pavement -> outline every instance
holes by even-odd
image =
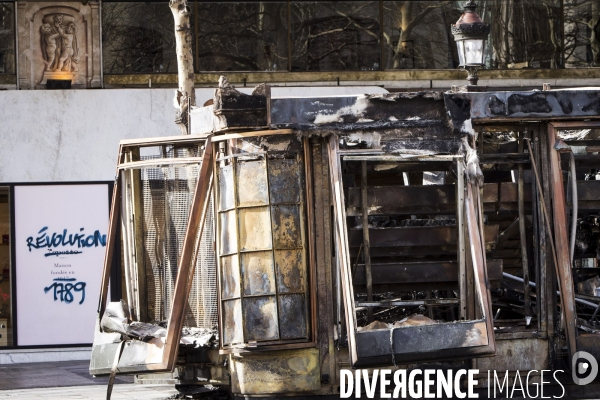
[[[6,364],[0,365],[0,399],[39,400],[69,400],[73,399],[94,400],[106,399],[106,392],[108,377],[101,377],[95,378],[88,374],[89,362],[85,361],[69,361],[63,362],[16,364]],[[116,376],[112,396],[112,400],[163,400],[178,393],[172,385],[153,385],[133,384],[133,376]]]

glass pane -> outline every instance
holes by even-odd
[[[9,187],[0,187],[0,282],[0,347],[13,345],[13,325],[11,280],[12,278],[10,268],[10,223],[9,192]]]
[[[474,64],[483,64],[484,58],[484,52],[485,40],[481,39],[473,39],[471,40],[465,40],[465,54],[467,58],[467,63]]]
[[[379,3],[375,1],[363,1],[341,2],[291,2],[291,37],[292,71],[371,70],[380,70],[379,22]]]
[[[14,10],[14,2],[0,2],[0,73],[15,74],[15,36],[14,17],[15,19]]]
[[[277,314],[276,299],[275,295],[274,296],[262,297],[244,298],[243,302],[244,310],[243,309],[245,323],[244,328],[244,335],[247,341],[254,341],[273,340],[279,338],[279,331]]]
[[[221,258],[222,272],[222,295],[223,299],[235,298],[240,296],[240,279],[238,254]]]
[[[238,160],[236,166],[236,170],[238,189],[238,206],[251,206],[268,204],[267,178],[266,173],[266,161],[263,159],[253,161],[242,161]]]
[[[270,198],[272,204],[279,203],[295,203],[300,202],[300,174],[298,161],[295,159],[269,159],[269,180]]]
[[[299,210],[299,206],[295,205],[284,205],[280,206],[272,206],[273,220],[273,233],[274,247],[277,249],[288,249],[302,247],[302,240]]]
[[[560,68],[560,9],[559,0],[487,0],[478,4],[477,12],[484,22],[491,25],[491,32],[486,43],[485,62],[487,68]],[[455,69],[459,64],[457,45],[450,31],[450,25],[456,23],[462,14],[464,2],[398,1],[384,1],[384,59],[386,69]]]
[[[287,41],[287,6],[285,2],[265,2],[219,3],[197,2],[198,11],[197,40],[199,45],[197,58],[198,62],[197,68],[201,71],[266,71],[287,70],[288,66]]]
[[[456,45],[450,32],[450,25],[456,22],[462,13],[461,2],[400,1],[385,1],[383,14],[385,31],[384,40],[384,56],[386,69],[415,69],[419,68],[434,69],[453,69],[459,65],[456,49]]]
[[[240,245],[241,251],[250,251],[272,249],[271,228],[271,223],[268,207],[257,207],[255,208],[247,208],[239,209],[240,241]]]
[[[223,331],[223,344],[234,344],[243,342],[242,320],[241,303],[240,299],[223,301],[223,324],[224,322]]]
[[[478,10],[479,14],[483,20],[491,25],[491,32],[488,38],[487,49],[487,66],[493,68],[559,68],[561,64],[561,53],[560,0],[495,0],[482,2]]]
[[[231,164],[219,168],[219,197],[220,195],[219,209],[220,211],[231,209],[235,206],[234,202],[233,173],[233,168]]]
[[[231,254],[237,252],[237,234],[236,223],[237,219],[235,214],[235,210],[230,211],[219,214],[220,222],[220,231],[221,251],[221,255]]]
[[[458,41],[456,41],[456,45],[458,53],[459,65],[464,65],[466,64],[465,60],[464,45],[464,41],[460,40]]]
[[[278,305],[280,318],[281,336],[282,339],[304,338],[308,337],[306,314],[306,305],[305,296],[302,294],[291,294],[287,295],[280,295]]]
[[[565,63],[567,68],[596,67],[600,66],[600,39],[598,21],[598,15],[600,11],[600,1],[596,0],[591,1],[571,0],[564,0],[564,21]]]
[[[303,250],[297,249],[299,250],[281,250],[275,251],[275,264],[277,272],[277,288],[279,293],[298,292],[305,292],[306,275],[305,272],[306,268],[303,262]]]
[[[167,1],[154,3],[148,2],[103,2],[102,11],[103,61],[104,73],[177,73],[177,65],[175,47],[174,20]]]
[[[252,295],[275,294],[275,284],[272,251],[260,252],[244,253],[241,255],[243,280],[244,284],[244,295]]]

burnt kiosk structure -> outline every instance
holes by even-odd
[[[562,379],[571,397],[576,396],[569,369],[573,353],[584,350],[600,358],[599,292],[600,222],[600,89],[518,92],[432,92],[311,98],[271,98],[269,87],[261,85],[250,95],[242,94],[222,80],[211,105],[191,110],[191,135],[121,142],[99,311],[90,370],[94,375],[171,371],[181,388],[196,385],[196,391],[225,389],[237,396],[338,395],[341,369],[377,367],[408,368],[426,364],[431,368],[479,368],[479,387],[487,388],[487,370],[510,371],[532,371],[530,382],[539,381],[540,370],[563,369]],[[124,267],[123,297],[113,289],[110,301],[108,288],[113,264]],[[577,387],[581,396],[589,396],[595,386]]]

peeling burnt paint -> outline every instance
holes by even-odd
[[[447,135],[450,131],[446,113],[444,107],[443,94],[439,92],[419,92],[417,93],[398,93],[322,98],[289,98],[273,99],[271,105],[272,114],[271,118],[272,126],[279,128],[291,128],[303,131],[326,130],[332,130],[344,132],[374,130],[396,130],[403,131],[414,129],[428,130],[435,135]]]
[[[597,117],[600,113],[600,90],[590,89],[584,90],[533,91],[527,92],[464,92],[454,93],[448,92],[444,94],[445,106],[448,112],[455,133],[469,133],[466,122],[470,120],[474,122],[498,121],[514,119],[520,120],[545,118],[550,119],[572,119],[586,117]]]
[[[525,94],[517,93],[508,96],[508,116],[519,113],[523,113],[527,114],[534,113],[550,113],[552,110],[545,95],[541,93],[535,93]]]
[[[283,135],[279,136],[276,135],[272,136],[267,136],[251,137],[233,140],[231,144],[234,153],[244,153],[271,152],[295,152],[300,151],[302,144],[300,136]]]
[[[302,244],[300,228],[300,222],[299,207],[296,205],[278,205],[272,206],[273,234],[274,246],[279,249],[299,248]]]
[[[490,111],[493,115],[505,115],[506,113],[506,103],[497,96],[493,95],[491,98],[489,103]],[[470,109],[466,111],[469,113],[466,118],[470,118]]]
[[[366,149],[373,150],[380,150],[386,153],[397,154],[456,154],[459,152],[461,145],[460,137],[450,137],[443,139],[431,139],[425,133],[420,137],[414,137],[400,138],[390,135],[375,133],[363,133],[356,132],[346,135],[339,135],[340,139],[340,149],[345,150],[362,150]]]

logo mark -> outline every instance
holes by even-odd
[[[586,385],[590,383],[595,379],[598,374],[598,363],[596,359],[591,354],[584,351],[578,351],[573,355],[572,362],[572,377],[575,384],[580,385]],[[581,378],[579,377],[584,375],[588,376]]]

